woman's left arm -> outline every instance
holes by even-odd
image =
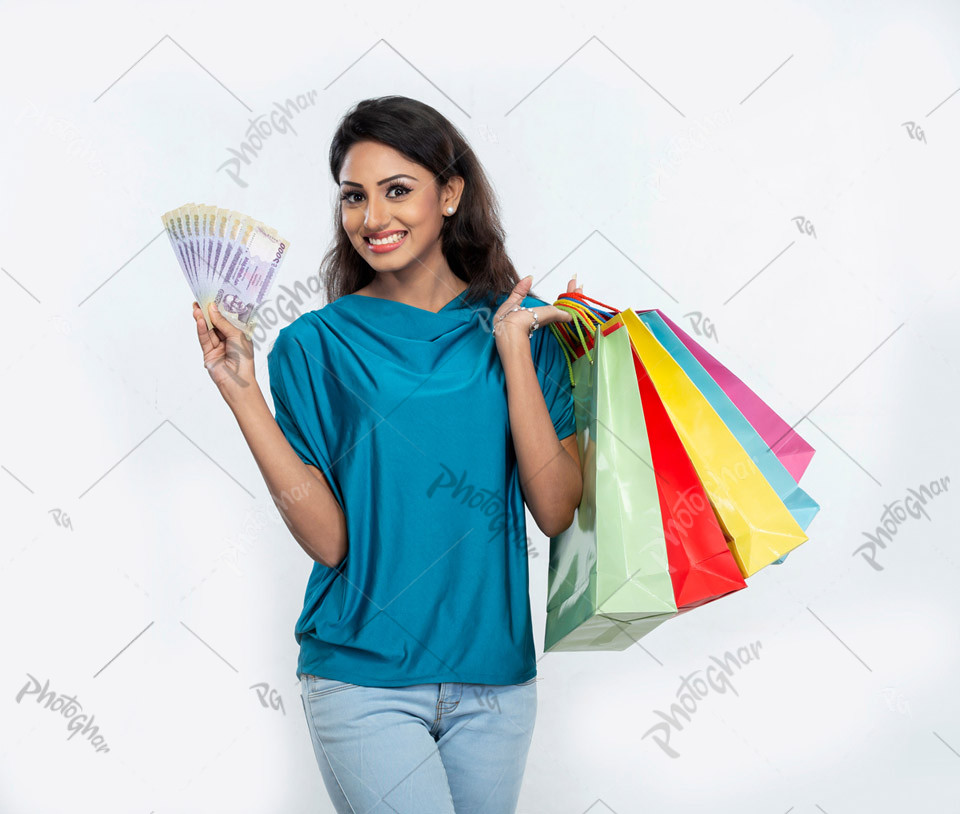
[[[558,439],[538,379],[532,356],[531,342],[527,335],[531,321],[529,314],[511,309],[522,302],[532,282],[532,276],[520,281],[497,313],[506,315],[502,322],[495,321],[496,344],[505,373],[510,426],[517,459],[520,483],[524,498],[538,527],[548,537],[558,535],[572,524],[582,491],[582,475],[576,435],[572,434],[563,440]],[[545,330],[548,323],[555,321],[570,321],[570,315],[552,306],[537,306],[540,330]],[[571,280],[567,291],[574,291],[575,280]]]

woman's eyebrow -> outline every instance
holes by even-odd
[[[400,178],[409,178],[412,180],[416,181],[420,180],[411,175],[403,174],[398,174],[377,182],[377,185],[380,186],[390,181]],[[351,181],[345,180],[341,181],[341,185],[349,185],[363,188],[361,184]]]

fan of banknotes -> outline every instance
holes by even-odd
[[[209,205],[189,203],[162,215],[162,220],[180,265],[197,302],[201,307],[209,331],[213,328],[208,311],[209,303],[216,303],[219,312],[232,324],[250,336],[257,325],[257,308],[267,296],[289,245],[274,229],[242,213]]]

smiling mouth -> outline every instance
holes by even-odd
[[[365,236],[363,238],[369,245],[387,245],[398,242],[404,238],[408,232],[404,231],[399,231],[391,234],[384,238],[377,239]]]

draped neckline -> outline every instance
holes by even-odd
[[[405,303],[385,298],[377,297],[372,295],[360,294],[356,292],[345,295],[339,299],[352,297],[353,301],[366,300],[374,300],[386,303],[391,303],[395,305],[414,310],[424,314],[430,314],[437,315],[464,303],[463,296],[467,289],[464,289],[441,307],[438,311],[434,311]]]

